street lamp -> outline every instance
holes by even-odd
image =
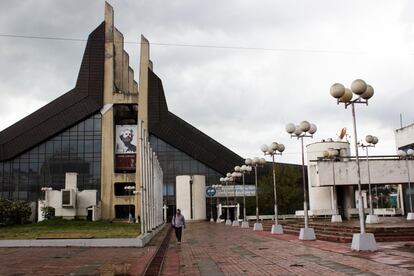
[[[373,207],[372,198],[371,181],[370,174],[369,157],[368,148],[371,147],[376,147],[374,146],[378,143],[378,139],[376,136],[370,135],[365,136],[365,140],[367,144],[361,143],[359,145],[360,147],[365,149],[366,151],[367,172],[368,176],[369,197],[369,206],[370,204],[369,214],[366,218],[366,223],[369,224],[374,224],[379,223],[379,218],[378,216],[374,214]]]
[[[373,87],[360,79],[352,81],[351,89],[345,88],[341,83],[336,83],[331,86],[330,91],[331,96],[337,99],[337,104],[343,103],[346,109],[351,104],[353,122],[356,159],[357,168],[358,188],[358,205],[360,225],[360,233],[353,234],[352,244],[351,249],[358,251],[376,251],[377,249],[375,238],[372,233],[366,233],[365,228],[364,213],[362,197],[360,169],[358,148],[355,109],[355,104],[364,104],[368,105],[368,100],[374,95],[374,91]],[[352,99],[354,93],[358,98]]]
[[[241,226],[241,228],[249,228],[249,225],[246,216],[246,210],[245,191],[245,174],[251,172],[252,168],[251,166],[243,165],[241,166],[236,166],[235,169],[236,172],[240,172],[242,176],[243,184],[243,220]]]
[[[263,158],[256,157],[252,159],[249,158],[245,160],[245,164],[248,166],[250,166],[254,167],[255,171],[255,181],[256,193],[255,191],[256,197],[256,222],[254,225],[253,230],[256,231],[263,231],[263,227],[261,223],[259,223],[259,211],[258,192],[258,185],[257,172],[257,168],[266,164],[266,160]]]
[[[131,195],[132,191],[136,190],[135,189],[135,186],[125,186],[124,188],[128,193],[129,198],[128,199],[128,208],[129,214],[128,219],[128,223],[132,223],[133,222],[133,218],[131,212],[131,205],[130,201],[131,199]]]
[[[265,144],[261,146],[261,150],[264,154],[265,156],[269,154],[272,158],[273,183],[274,189],[274,224],[271,229],[271,234],[283,234],[283,229],[282,225],[278,224],[278,216],[277,195],[276,181],[275,168],[275,155],[282,155],[283,151],[285,150],[285,146],[283,144],[279,144],[275,142],[274,142],[269,145],[270,146],[266,145]]]
[[[304,147],[303,138],[308,137],[313,138],[313,134],[317,131],[317,126],[307,121],[303,121],[298,125],[290,123],[286,125],[286,132],[290,134],[291,138],[296,138],[301,140],[301,146],[302,168],[303,191],[304,193],[304,228],[301,228],[299,238],[301,240],[315,240],[316,238],[315,233],[313,228],[308,228],[308,216],[307,195],[307,191],[305,175],[304,152]]]
[[[221,215],[221,211],[220,209],[220,213],[219,211],[219,207],[221,209],[220,206],[219,205],[219,198],[217,194],[216,200],[217,216],[216,223],[221,223],[220,214],[219,216],[219,212]],[[221,190],[222,188],[222,184],[215,184],[214,183],[213,188],[217,190]]]
[[[413,149],[409,149],[406,151],[403,150],[399,150],[398,149],[397,154],[401,159],[405,159],[406,163],[408,179],[409,195],[409,199],[410,211],[407,215],[407,220],[414,220],[414,216],[413,209],[412,200],[411,183],[409,169],[409,165],[408,160],[414,158],[414,151]]]
[[[335,173],[335,166],[334,168],[335,161],[339,155],[339,150],[337,149],[327,149],[329,150],[323,152],[323,157],[326,159],[331,160],[332,164],[333,187],[332,198],[332,208],[334,209],[334,213],[331,218],[331,222],[342,222],[342,218],[338,211],[337,196],[336,188]]]
[[[234,219],[232,225],[233,226],[240,226],[239,221],[239,216],[238,207],[239,207],[236,194],[236,179],[242,176],[242,175],[240,172],[236,171],[232,173],[231,174],[232,178],[234,183],[233,183],[234,201],[235,206],[234,211]],[[236,165],[235,170],[237,167]]]
[[[224,183],[226,187],[225,192],[226,190],[226,206],[227,204],[226,211],[226,218],[225,225],[229,226],[233,224],[232,223],[230,219],[229,212],[229,208],[228,191],[228,181],[229,183],[232,179],[231,178],[231,173],[227,173],[226,177],[224,177],[220,178],[220,182]]]

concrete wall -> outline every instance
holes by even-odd
[[[408,177],[407,164],[409,168],[412,182],[414,178],[414,160],[402,160],[394,159],[392,160],[369,160],[370,174],[371,184],[395,184],[408,183]],[[334,167],[335,173],[335,181],[336,185],[357,185],[358,181],[357,174],[357,166],[356,161],[352,160],[353,161],[341,162],[336,162]],[[315,185],[320,187],[333,185],[332,164],[331,162],[319,161],[317,163],[317,171]],[[368,175],[367,162],[364,157],[360,161],[361,183],[364,184],[368,184]]]
[[[414,143],[414,124],[412,124],[405,127],[398,129],[396,129],[394,133],[395,135],[396,149],[409,145]]]
[[[192,190],[193,194],[193,219],[196,220],[206,220],[206,177],[203,175],[194,175],[193,178],[193,186]]]
[[[190,196],[190,184],[191,177],[188,175],[182,175],[180,176],[176,176],[176,203],[177,209],[180,209],[182,213],[187,220],[190,220],[191,209]]]
[[[135,214],[136,218],[141,214],[141,198],[135,195],[119,197],[115,196],[114,191],[114,182],[122,182],[135,183],[138,188],[140,185],[139,165],[137,161],[137,168],[136,173],[130,173],[126,174],[114,172],[114,119],[113,104],[138,104],[138,85],[134,78],[134,72],[129,65],[129,56],[124,50],[124,41],[122,33],[114,27],[114,12],[112,7],[107,2],[105,5],[105,50],[104,73],[104,107],[101,111],[102,117],[102,148],[101,171],[101,186],[102,218],[111,220],[115,218],[115,205],[122,205],[135,204]]]
[[[206,220],[206,212],[205,175],[196,175],[192,176],[186,175],[176,176],[176,204],[177,208],[181,210],[182,214],[185,216],[186,220]],[[190,181],[192,181],[192,188],[190,188]],[[191,208],[193,212],[193,216],[191,218]],[[191,189],[192,191],[192,197],[191,194]]]
[[[348,142],[336,141],[329,141],[318,142],[307,145],[306,147],[308,170],[308,180],[309,198],[310,210],[324,210],[333,208],[334,196],[332,187],[321,187],[320,182],[318,175],[318,163],[314,161],[319,158],[323,157],[323,152],[330,149],[335,149],[339,150],[341,156],[350,156],[350,147]],[[332,174],[332,169],[330,170],[326,170],[326,174]]]
[[[74,189],[76,193],[76,208],[66,207],[62,207],[62,192],[58,190],[45,191],[45,200],[39,201],[38,220],[41,221],[43,220],[41,209],[42,207],[49,206],[55,208],[55,216],[62,217],[66,219],[81,218],[86,218],[88,213],[88,207],[95,206],[95,209],[98,208],[97,203],[97,190],[88,190],[78,191]],[[96,220],[100,219],[99,214],[99,210],[95,210],[97,211],[95,219]]]

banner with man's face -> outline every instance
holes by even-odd
[[[138,136],[137,129],[137,125],[116,125],[115,150],[115,167],[116,171],[121,172],[130,171],[132,172],[136,170],[136,163],[137,141]]]
[[[115,153],[118,154],[135,154],[137,150],[137,126],[135,125],[116,125],[116,148]]]

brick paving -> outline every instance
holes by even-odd
[[[183,234],[183,241],[179,246],[173,237],[167,252],[162,275],[414,275],[414,243],[379,243],[379,252],[369,253],[359,253],[350,251],[350,244],[340,244],[323,241],[299,241],[297,237],[292,235],[272,235],[266,232],[255,232],[251,230],[207,222],[200,222],[196,223],[189,223]]]
[[[207,275],[211,276],[228,275],[414,275],[414,242],[380,243],[378,252],[370,253],[359,253],[350,251],[350,244],[341,244],[324,241],[299,241],[296,235],[272,235],[266,232],[254,232],[250,229],[245,229],[206,222],[189,223],[183,234],[183,242],[179,246],[175,240],[175,236],[171,239],[164,263],[162,275]],[[145,248],[120,248],[72,247],[0,248],[0,275],[141,275],[156,251],[157,247],[165,236],[167,227]]]
[[[42,247],[20,248],[0,248],[0,275],[71,275],[75,276],[80,275],[101,275],[105,276],[120,275],[141,275],[144,271],[147,264],[155,253],[158,245],[164,236],[167,229],[163,229],[145,248],[102,247]]]

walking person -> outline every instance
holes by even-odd
[[[172,225],[175,229],[176,238],[179,245],[181,242],[182,232],[182,228],[184,228],[186,227],[185,223],[185,219],[183,215],[181,214],[181,210],[179,209],[177,209],[176,214],[172,219]]]

